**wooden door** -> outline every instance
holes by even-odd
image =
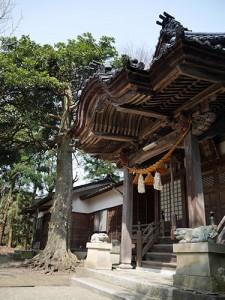
[[[177,219],[177,227],[183,227],[183,201],[182,182],[181,178],[179,178],[174,180],[174,193],[173,191],[174,198],[172,199],[171,183],[172,182],[168,181],[163,184],[163,188],[160,194],[160,204],[161,212],[163,212],[165,223],[165,233],[166,235],[170,235],[171,224],[172,216],[172,205],[174,205],[174,209]]]
[[[203,170],[202,174],[203,182],[204,200],[205,204],[206,222],[207,224],[211,223],[209,222],[210,212],[213,211],[214,213],[215,219],[215,223],[218,224],[225,214],[225,163],[224,161],[220,161],[216,163],[216,164],[204,167]]]
[[[133,225],[137,225],[139,221],[142,224],[148,224],[155,221],[157,219],[154,212],[155,212],[155,210],[154,191],[153,186],[146,186],[146,188],[145,193],[138,193],[136,184],[135,186],[134,184],[133,197]]]

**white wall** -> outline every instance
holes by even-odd
[[[122,205],[123,201],[123,199],[122,195],[118,192],[114,190],[109,190],[111,191],[106,192],[94,197],[85,200],[81,200],[79,199],[77,194],[73,196],[75,197],[74,198],[72,202],[72,212],[86,213],[90,213],[101,210],[120,205]],[[121,186],[116,189],[122,191],[123,193],[123,186]]]

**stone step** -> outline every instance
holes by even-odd
[[[97,294],[104,295],[110,299],[117,299],[140,300],[138,299],[151,300],[191,300],[225,300],[225,295],[218,293],[211,293],[201,292],[198,290],[192,290],[177,286],[173,286],[173,279],[174,271],[164,270],[146,269],[142,268],[122,270],[99,270],[89,269],[82,267],[78,267],[75,274],[71,279],[70,286],[79,285],[91,290]]]
[[[160,243],[165,244],[172,244],[180,242],[179,241],[175,239],[173,240],[168,236],[164,236],[166,237],[161,237],[158,239],[157,244],[162,244]]]
[[[174,262],[170,262],[154,261],[148,260],[146,261],[142,261],[142,267],[145,268],[149,268],[159,270],[174,270],[175,272],[177,264]]]
[[[150,252],[146,253],[146,254],[144,258],[145,261],[150,261],[148,260],[152,261],[167,262],[171,262],[176,263],[177,260],[176,255],[177,254],[166,252]]]
[[[134,269],[128,270],[122,270],[117,269],[112,271],[106,270],[96,270],[84,268],[77,268],[75,276],[71,279],[76,283],[83,283],[85,282],[90,283],[90,279],[95,279],[99,281],[96,284],[100,282],[103,287],[107,284],[112,285],[110,288],[114,288],[115,287],[125,289],[130,295],[134,292],[141,295],[142,297],[145,296],[145,298],[139,298],[142,299],[163,299],[168,300],[173,299],[172,297],[174,288],[172,285],[172,277],[171,273],[162,276],[158,273]],[[126,299],[140,299],[133,296]]]
[[[94,278],[73,278],[73,285],[78,285],[100,295],[106,296],[110,299],[116,299],[114,300],[120,299],[129,300],[133,299],[138,300],[146,299],[146,296],[138,293],[137,292],[128,290],[119,286],[117,286],[104,282],[101,280]],[[158,300],[159,298],[152,297],[148,297],[148,299],[153,300]]]
[[[149,252],[167,252],[172,253],[173,251],[173,244],[154,244],[150,250]]]

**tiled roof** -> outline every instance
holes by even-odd
[[[111,181],[108,177],[102,180],[98,180],[85,184],[74,187],[73,190],[75,193],[79,191],[79,190],[83,190],[87,191],[87,193],[82,196],[82,198],[83,200],[83,197],[90,198],[92,194],[96,194],[96,195],[104,192],[108,190],[112,187],[112,188],[118,185],[114,183],[112,183],[112,179]],[[37,200],[36,204],[31,207],[27,208],[24,212],[27,213],[36,211],[38,209],[43,210],[48,209],[52,206],[50,205],[46,205],[46,203],[47,203],[53,199],[54,195],[54,193],[52,193],[40,199],[37,199]],[[90,187],[95,187],[95,191],[88,194],[88,188],[92,188]],[[119,185],[121,184],[120,182]]]
[[[152,64],[157,60],[163,56],[170,48],[174,46],[179,39],[182,38],[188,41],[196,42],[202,45],[208,46],[213,49],[217,49],[225,52],[225,33],[217,33],[197,32],[193,32],[186,28],[172,16],[165,12],[164,11],[164,15],[160,15],[161,22],[157,21],[156,23],[162,27],[160,32],[159,41],[156,47],[156,50],[153,59]]]
[[[101,194],[118,187],[122,185],[123,183],[123,181],[122,181],[118,183],[112,183],[93,192],[85,194],[85,195],[80,196],[80,199],[83,200],[91,198]]]
[[[135,59],[131,60],[127,56],[123,56],[123,67],[118,71],[106,66],[95,62],[94,75],[90,77],[82,91],[79,101],[74,124],[67,134],[71,137],[76,137],[75,147],[98,158],[120,164],[124,156],[128,157],[130,165],[138,165],[170,149],[180,135],[180,129],[186,117],[192,118],[192,133],[197,136],[201,136],[211,125],[215,123],[219,116],[225,114],[225,89],[224,85],[225,77],[225,33],[195,33],[186,28],[177,21],[170,15],[166,13],[160,16],[163,22],[157,22],[161,27],[158,44],[149,69],[144,69],[144,65]],[[145,152],[143,147],[156,141],[159,145],[151,151]]]

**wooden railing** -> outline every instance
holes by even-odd
[[[210,213],[209,221],[210,219],[210,225],[214,226],[216,229],[218,233],[218,235],[216,239],[216,243],[225,244],[225,215],[222,219],[218,225],[216,225],[215,220],[215,214],[212,210]]]
[[[136,243],[136,254],[137,266],[140,267],[141,265],[142,258],[153,245],[155,243],[156,243],[160,236],[160,230],[161,224],[158,220],[149,224],[142,224],[134,225],[133,228],[133,242]],[[134,234],[135,232],[136,230],[136,234]]]
[[[225,242],[225,216],[224,216],[217,227],[218,235],[216,242],[219,243],[220,243],[224,244]]]

